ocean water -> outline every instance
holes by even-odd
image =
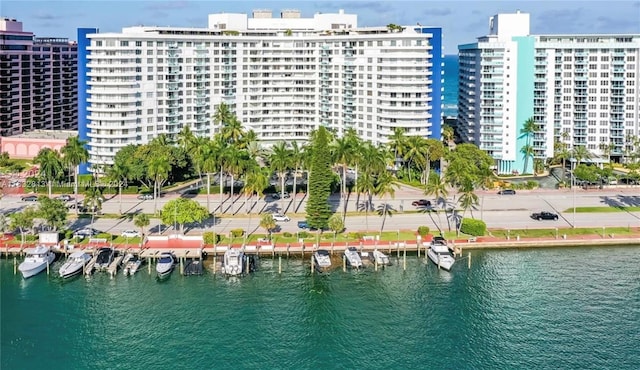
[[[443,104],[444,105],[443,112],[444,116],[457,116],[457,93],[459,73],[458,55],[446,55],[444,58],[444,81]]]
[[[498,250],[472,251],[472,267],[467,269],[467,260],[460,260],[450,272],[440,271],[424,258],[408,257],[404,271],[402,261],[393,256],[394,265],[382,270],[334,271],[325,276],[311,275],[308,260],[283,258],[283,273],[278,275],[277,259],[262,258],[259,273],[231,280],[211,273],[196,277],[182,277],[175,271],[167,281],[157,281],[145,268],[132,277],[97,275],[64,281],[44,273],[26,281],[14,274],[12,260],[0,260],[1,296],[1,369],[9,369],[304,369],[333,368],[337,369],[442,368],[459,369],[640,369],[640,250],[636,247],[590,248]]]

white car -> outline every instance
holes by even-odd
[[[290,221],[290,218],[288,216],[275,213],[271,215],[275,221],[282,222],[286,222]]]
[[[140,233],[139,231],[131,230],[126,230],[121,233],[122,238],[123,237],[132,238],[136,237],[140,237]]]

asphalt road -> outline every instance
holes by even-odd
[[[473,217],[484,220],[489,228],[515,229],[519,228],[602,227],[623,226],[640,227],[640,212],[580,213],[574,213],[570,211],[574,206],[581,207],[613,205],[628,206],[640,206],[640,187],[596,190],[548,190],[520,191],[515,195],[498,195],[494,192],[479,192],[480,204],[473,212]],[[226,214],[222,216],[216,211],[215,226],[213,220],[206,221],[204,226],[190,229],[186,232],[197,234],[205,230],[214,230],[218,233],[228,233],[231,229],[240,228],[260,233],[264,232],[259,226],[259,217],[255,214],[256,210],[267,212],[280,211],[283,206],[292,220],[288,222],[280,222],[281,231],[298,232],[297,221],[304,219],[305,198],[299,197],[296,201],[297,214],[292,213],[293,200],[249,202],[254,212],[253,217],[246,217],[246,201],[241,197],[232,204],[227,198],[225,205]],[[385,220],[384,231],[414,229],[423,225],[437,230],[437,225],[448,230],[449,224],[453,225],[444,212],[415,212],[416,208],[410,205],[413,200],[424,198],[434,200],[421,194],[419,190],[403,188],[396,192],[395,199],[373,199],[374,208],[386,201],[397,211]],[[380,230],[384,219],[374,211],[365,216],[363,211],[359,216],[348,216],[345,225],[348,231]],[[137,229],[130,220],[120,219],[98,218],[93,226],[100,230],[117,234],[126,229]],[[122,211],[134,213],[138,212],[153,213],[154,200],[141,201],[132,196],[123,196]],[[32,203],[22,202],[18,196],[5,196],[0,201],[0,210],[7,213],[15,212]],[[556,221],[538,221],[530,218],[530,213],[544,210],[558,213],[561,217]],[[106,201],[103,206],[103,213],[118,213],[120,200],[116,197]],[[90,224],[90,219],[71,220],[71,227],[75,229]],[[357,200],[353,196],[348,199],[347,208],[349,212],[358,210]],[[210,197],[210,210],[218,209],[217,194]],[[165,202],[181,195],[171,195],[158,199],[159,210]],[[342,209],[343,203],[338,195],[332,200],[336,209]],[[158,220],[153,219],[149,231],[154,233],[158,231]],[[196,200],[206,207],[206,196],[197,196]],[[161,227],[159,231],[171,232],[172,226]],[[452,203],[456,200],[457,195],[453,193],[448,199]],[[436,211],[443,208],[437,205]],[[229,214],[232,209],[236,214]],[[471,216],[468,211],[465,217]]]

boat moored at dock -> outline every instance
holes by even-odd
[[[167,277],[173,270],[176,263],[176,258],[172,253],[168,252],[162,252],[156,266],[156,271],[159,278]]]
[[[124,258],[122,263],[123,267],[123,276],[131,276],[135,274],[144,261],[136,255],[132,253],[128,253]]]
[[[222,268],[225,275],[230,276],[238,276],[244,274],[245,265],[246,261],[246,257],[243,251],[239,249],[232,249],[225,251]]]
[[[376,249],[368,254],[369,257],[371,261],[379,266],[387,266],[391,264],[388,256],[379,250]]]
[[[60,267],[59,272],[59,276],[64,279],[72,277],[82,272],[85,266],[88,264],[92,257],[88,254],[82,251],[77,251],[70,254],[64,264]]]
[[[427,252],[427,255],[431,261],[439,267],[449,272],[455,262],[455,259],[452,254],[449,248],[445,239],[441,237],[434,237]]]
[[[111,263],[112,263],[115,257],[115,249],[110,247],[104,247],[99,249],[97,254],[96,261],[94,266],[96,270],[102,271],[106,271]]]
[[[203,273],[203,264],[201,260],[199,259],[187,259],[184,266],[182,274],[185,276],[200,275],[204,274]]]
[[[319,272],[328,272],[331,267],[331,260],[330,255],[328,251],[323,249],[319,249],[314,252],[313,258],[315,266],[315,270]]]
[[[55,254],[46,246],[39,245],[38,247],[25,249],[26,255],[25,259],[18,267],[18,269],[22,274],[24,278],[28,278],[41,272],[47,268],[55,259]]]
[[[356,247],[348,247],[344,252],[344,257],[345,255],[347,265],[353,268],[357,268],[358,269],[362,267],[363,265],[362,260],[358,252]]]

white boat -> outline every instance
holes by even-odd
[[[109,266],[113,260],[115,256],[115,249],[107,247],[103,247],[98,250],[98,252],[95,264],[95,269],[100,270],[107,270]]]
[[[138,256],[131,253],[128,253],[123,260],[122,264],[123,268],[123,274],[126,276],[131,276],[135,274],[141,265],[143,261]]]
[[[68,278],[73,276],[82,272],[85,265],[90,261],[92,257],[88,254],[82,251],[77,251],[70,254],[65,262],[59,270],[59,274],[61,278]]]
[[[347,265],[353,268],[361,268],[363,265],[362,260],[358,252],[356,247],[349,247],[344,251],[344,255],[346,259]]]
[[[449,272],[455,262],[455,259],[452,254],[447,245],[446,241],[442,238],[436,239],[434,238],[427,252],[427,254],[430,260],[441,268]]]
[[[316,271],[321,272],[325,272],[329,270],[331,266],[331,262],[330,255],[328,251],[323,249],[320,249],[313,253],[315,266]]]
[[[174,268],[176,262],[175,258],[172,253],[162,252],[156,266],[156,270],[158,277],[163,277],[167,276],[171,273]]]
[[[34,248],[25,249],[26,255],[25,259],[18,267],[24,278],[28,278],[41,272],[47,268],[55,259],[55,254],[46,247],[41,245]]]
[[[369,254],[371,261],[375,263],[380,266],[383,265],[391,265],[390,260],[388,256],[382,252],[378,250],[375,250]]]
[[[223,271],[226,275],[231,276],[236,276],[244,274],[245,261],[245,257],[244,252],[238,249],[229,249],[224,253],[223,266]]]

